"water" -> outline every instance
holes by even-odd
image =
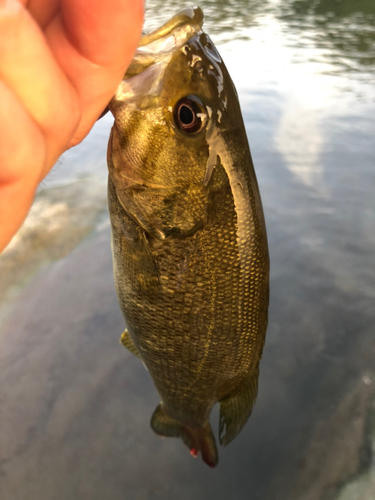
[[[192,459],[179,440],[160,440],[149,428],[149,419],[159,399],[146,372],[137,360],[117,345],[123,325],[112,284],[108,221],[105,206],[105,148],[111,122],[109,115],[99,122],[83,144],[66,154],[40,188],[33,214],[1,261],[2,332],[0,338],[1,421],[0,444],[1,488],[4,499],[112,498],[157,499],[348,500],[369,500],[375,498],[375,393],[375,167],[375,4],[372,0],[270,1],[200,1],[206,16],[205,29],[217,46],[237,87],[261,192],[267,224],[271,261],[270,321],[261,369],[259,394],[254,413],[239,437],[220,453],[220,464],[214,471]],[[186,5],[171,0],[162,2],[148,1],[146,30],[158,25]],[[212,423],[217,426],[217,410]]]

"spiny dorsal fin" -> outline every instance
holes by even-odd
[[[229,396],[220,401],[219,441],[222,446],[225,446],[231,442],[240,432],[250,416],[257,394],[259,370],[251,378],[244,380],[236,390]]]

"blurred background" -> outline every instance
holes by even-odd
[[[106,202],[106,149],[112,118],[106,114],[82,144],[64,155],[41,186],[27,221],[0,258],[0,497],[5,500],[127,499],[304,500],[373,500],[375,496],[375,37],[375,0],[201,0],[199,4],[205,12],[205,27],[222,56],[237,87],[264,206],[271,256],[271,294],[269,327],[261,367],[258,400],[248,424],[232,444],[219,450],[220,462],[215,471],[191,457],[180,440],[158,438],[149,427],[149,419],[159,399],[150,377],[138,360],[118,344],[124,324],[115,295],[111,265],[110,231]],[[148,0],[145,29],[155,28],[189,4],[168,0]],[[215,433],[218,426],[218,408],[211,414]]]

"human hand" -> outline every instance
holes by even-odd
[[[132,57],[141,34],[143,15],[143,0],[38,0],[0,0],[0,252],[5,248],[22,223],[30,208],[38,185],[64,151],[82,141],[112,97]]]

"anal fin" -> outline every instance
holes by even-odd
[[[142,360],[142,358],[137,348],[130,337],[129,333],[127,329],[125,329],[125,330],[122,334],[120,339],[120,343],[125,347],[133,354]]]
[[[257,394],[259,370],[251,377],[243,381],[237,389],[231,394],[220,401],[219,441],[222,446],[225,446],[231,442],[240,432],[246,423],[251,414]]]

